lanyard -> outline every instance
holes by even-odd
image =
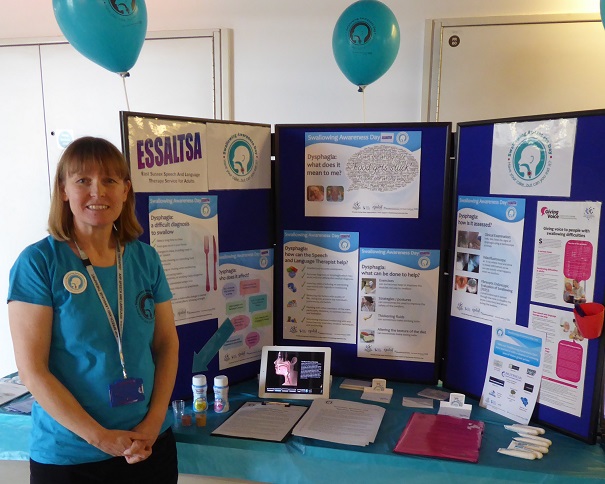
[[[124,323],[124,297],[123,274],[123,263],[121,247],[118,239],[116,246],[117,282],[118,306],[118,322],[117,322],[104,292],[90,260],[83,250],[79,246],[75,240],[73,241],[77,249],[96,290],[96,291],[106,313],[108,321],[113,332],[118,346],[120,360],[122,368],[124,379],[128,378],[125,366],[125,362],[123,354],[122,338]]]

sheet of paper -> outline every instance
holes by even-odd
[[[537,205],[534,256],[534,265],[532,281],[532,301],[545,304],[569,308],[573,308],[574,304],[592,301],[596,277],[596,265],[600,224],[601,203],[596,201],[588,202],[538,201]]]
[[[283,441],[292,428],[308,408],[300,405],[294,405],[278,402],[247,402],[234,413],[234,414],[215,430],[211,434],[269,441]]]
[[[309,410],[294,428],[292,433],[297,436],[306,437],[337,443],[361,446],[365,446],[374,441],[385,412],[384,408],[376,405],[342,400],[324,399],[318,399],[313,402]]]
[[[517,325],[512,325],[492,326],[492,338],[485,380],[480,405],[488,409],[522,424],[527,424],[533,412],[540,388],[544,361],[545,333]]]
[[[15,383],[5,382],[0,382],[0,405],[1,405],[14,399],[27,393],[28,391],[24,385]]]

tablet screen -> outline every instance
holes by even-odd
[[[307,347],[273,346],[263,348],[259,387],[259,397],[270,398],[304,399],[329,398],[330,364],[331,349],[327,347]]]

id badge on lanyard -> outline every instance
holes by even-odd
[[[109,384],[109,402],[111,407],[115,407],[143,401],[145,398],[142,378],[132,378],[127,375],[122,345],[122,338],[124,323],[124,298],[123,275],[123,263],[121,249],[119,241],[117,241],[116,248],[117,276],[118,308],[118,323],[115,318],[101,285],[90,260],[74,240],[74,242],[80,254],[80,257],[84,264],[106,313],[108,321],[116,339],[123,373],[123,378],[115,381]]]

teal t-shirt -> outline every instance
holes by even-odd
[[[155,304],[170,300],[172,296],[157,252],[147,244],[137,241],[126,244],[124,251],[124,326],[122,338],[124,359],[129,377],[143,379],[145,400],[117,407],[110,407],[109,384],[123,378],[117,343],[98,295],[82,261],[66,243],[48,237],[28,247],[21,253],[10,272],[8,301],[20,301],[54,308],[51,346],[49,356],[49,369],[66,387],[93,418],[106,428],[129,430],[138,424],[147,413],[153,388],[155,368],[151,348],[155,325]],[[98,461],[112,457],[87,442],[55,421],[42,407],[35,403],[32,409],[33,422],[30,451],[31,458],[40,463],[64,465]],[[94,268],[117,321],[117,271],[115,266]],[[162,431],[168,428],[171,422],[165,421]]]

